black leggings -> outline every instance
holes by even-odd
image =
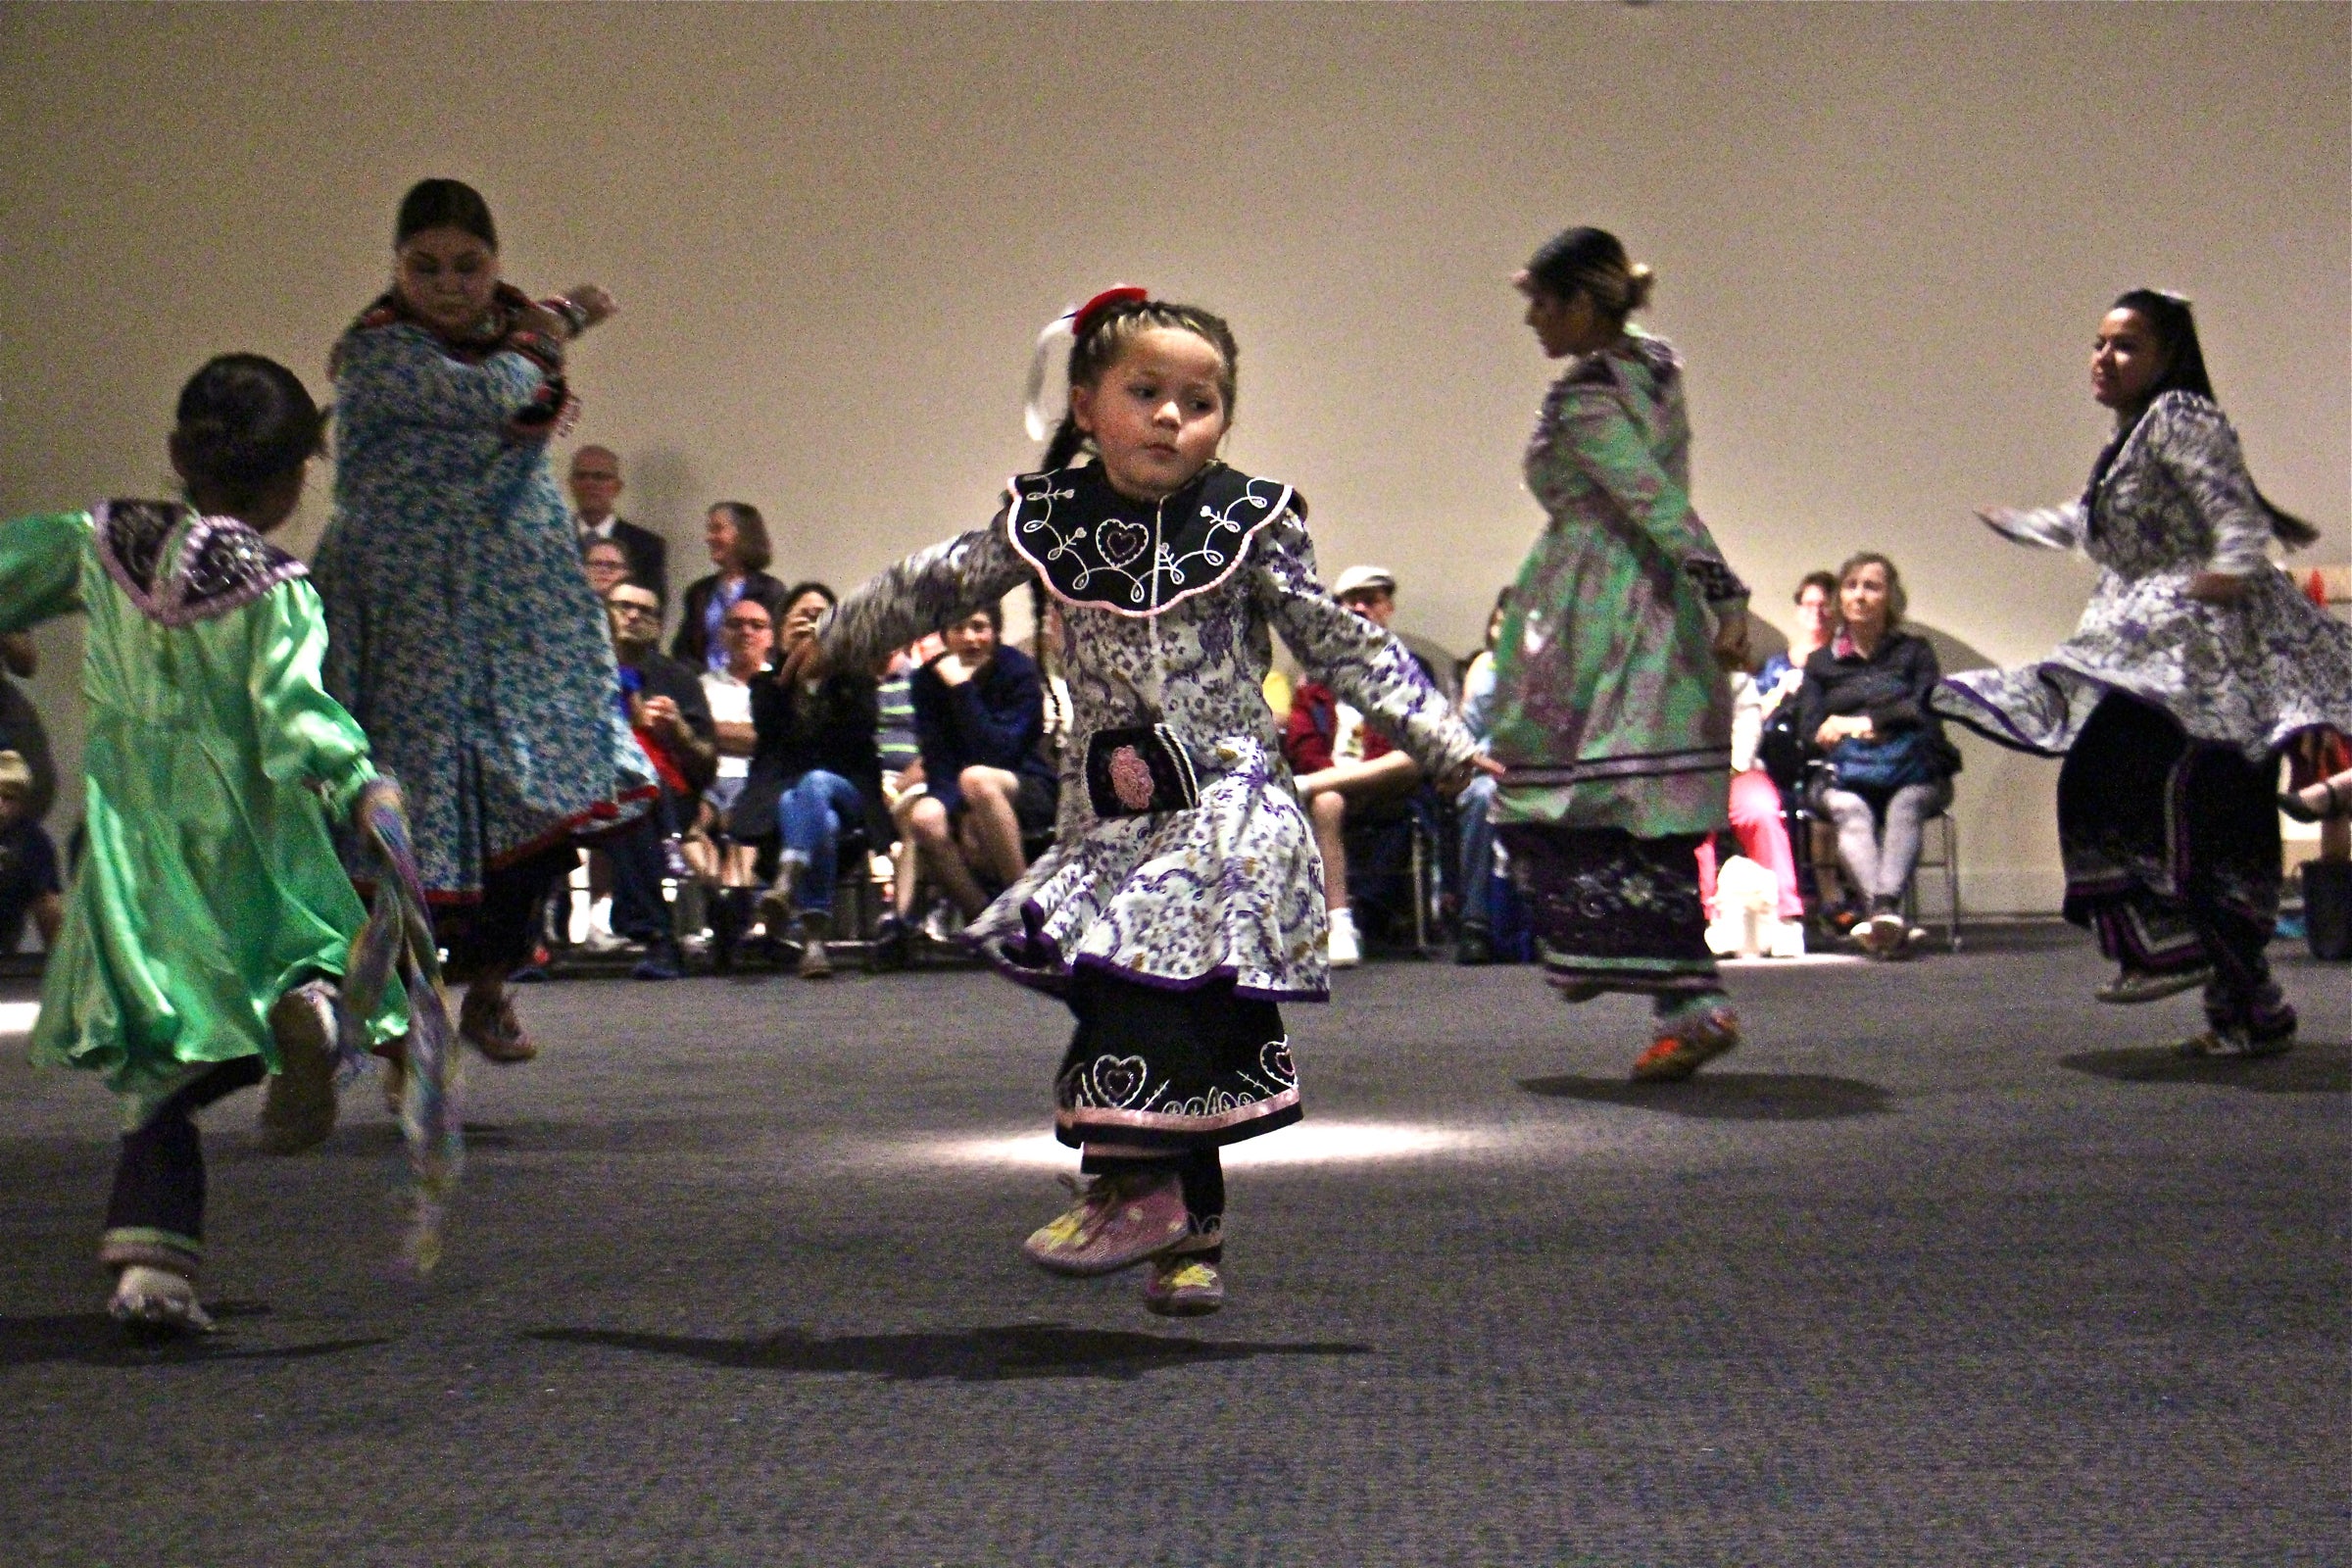
[[[539,915],[555,886],[577,864],[577,852],[568,842],[484,873],[481,901],[477,904],[435,906],[432,911],[436,939],[450,954],[445,971],[452,981],[466,982],[485,977],[501,979],[527,961],[536,944]]]
[[[207,1176],[194,1112],[240,1089],[262,1082],[267,1073],[266,1061],[258,1054],[219,1063],[167,1099],[143,1126],[123,1136],[106,1217],[100,1260],[115,1265],[145,1263],[192,1276],[201,1257]]]

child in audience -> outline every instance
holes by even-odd
[[[921,632],[995,602],[1033,573],[1060,605],[1058,666],[1068,679],[1074,717],[1062,769],[1057,841],[966,933],[1012,979],[1064,998],[1078,1022],[1055,1081],[1056,1132],[1095,1179],[1075,1206],[1028,1238],[1027,1255],[1052,1272],[1093,1276],[1151,1261],[1146,1305],[1171,1316],[1214,1311],[1223,1301],[1221,1147],[1298,1119],[1299,1088],[1276,1004],[1326,998],[1326,915],[1313,839],[1283,768],[1262,688],[1275,628],[1314,676],[1383,723],[1435,776],[1463,779],[1477,746],[1396,640],[1340,606],[1318,583],[1301,501],[1288,485],[1236,472],[1215,456],[1232,419],[1239,350],[1226,323],[1212,314],[1120,287],[1072,313],[1067,412],[1038,472],[1018,478],[994,521],[888,568],[830,614],[800,659],[860,669]]]
[[[196,1293],[206,1178],[193,1111],[269,1075],[263,1146],[287,1154],[323,1141],[335,1122],[331,1057],[337,984],[366,914],[329,841],[330,820],[361,817],[393,788],[376,777],[361,728],[320,686],[324,618],[303,564],[263,538],[294,513],[324,420],[299,380],[273,361],[233,354],[209,362],[182,390],[169,449],[190,504],[116,500],[82,513],[30,516],[0,526],[0,634],[79,609],[88,615],[84,662],[87,851],[74,880],[30,1046],[34,1060],[98,1070],[122,1102],[125,1128],[99,1257],[120,1272],[110,1309],[122,1321],[175,1330],[210,1327]],[[366,1025],[375,1044],[402,1035],[407,1011],[394,986]]]

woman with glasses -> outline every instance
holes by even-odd
[[[338,396],[334,511],[312,566],[330,636],[324,682],[368,733],[376,760],[407,791],[418,865],[453,980],[470,981],[461,1014],[461,1033],[494,1061],[520,1061],[535,1054],[505,991],[506,976],[528,958],[535,913],[573,859],[572,831],[612,822],[656,794],[649,762],[612,706],[615,666],[603,611],[592,592],[547,458],[547,442],[574,408],[564,375],[567,344],[615,310],[611,294],[590,284],[542,302],[500,280],[497,234],[484,198],[458,180],[426,179],[406,194],[396,219],[392,283],[340,339],[330,362]]]

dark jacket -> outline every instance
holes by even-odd
[[[621,546],[626,554],[632,580],[653,590],[666,606],[669,601],[666,577],[666,543],[659,534],[615,516],[612,520],[611,538]],[[593,535],[581,534],[580,543],[583,555]]]
[[[1040,751],[1044,720],[1043,686],[1035,661],[1017,648],[1000,646],[988,665],[973,677],[952,688],[937,672],[938,658],[926,663],[909,679],[916,732],[928,792],[953,813],[961,808],[960,774],[966,766],[985,765],[1055,783],[1055,769]]]
[[[708,657],[710,644],[706,623],[708,609],[721,577],[715,571],[696,580],[687,590],[680,613],[681,617],[669,651],[672,657],[693,665],[698,671],[709,667]],[[787,585],[763,571],[747,574],[745,595],[767,608],[777,633],[781,634]]]
[[[1888,739],[1904,731],[1924,729],[1932,736],[1932,750],[1943,775],[1960,771],[1960,756],[1944,737],[1940,721],[1929,709],[1929,697],[1940,679],[1938,661],[1927,640],[1893,627],[1887,631],[1871,657],[1865,660],[1843,632],[1808,658],[1796,701],[1796,734],[1809,755],[1821,755],[1815,737],[1822,723],[1830,716],[1866,715],[1871,719],[1877,739]]]
[[[0,674],[0,750],[15,750],[23,757],[32,777],[24,817],[36,823],[44,819],[54,804],[58,781],[54,760],[41,719],[28,695],[15,680]]]
[[[694,752],[682,747],[663,747],[671,761],[693,792],[707,788],[716,773],[715,725],[697,669],[651,650],[634,665],[622,665],[622,690],[628,690],[633,675],[639,697],[667,697],[675,704],[688,728],[708,746],[708,752]],[[661,743],[640,736],[641,741],[651,746]]]
[[[846,671],[829,675],[812,690],[766,674],[751,681],[751,707],[757,741],[745,785],[729,814],[730,832],[740,840],[763,839],[778,834],[777,804],[781,795],[813,769],[847,778],[859,791],[869,842],[885,848],[895,837],[881,787],[881,768],[876,741],[878,722],[877,684],[868,674]]]

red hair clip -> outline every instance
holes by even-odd
[[[1141,286],[1121,284],[1104,290],[1090,298],[1071,315],[1071,329],[1073,337],[1082,337],[1099,315],[1113,307],[1130,303],[1143,303],[1150,299],[1149,290]]]

